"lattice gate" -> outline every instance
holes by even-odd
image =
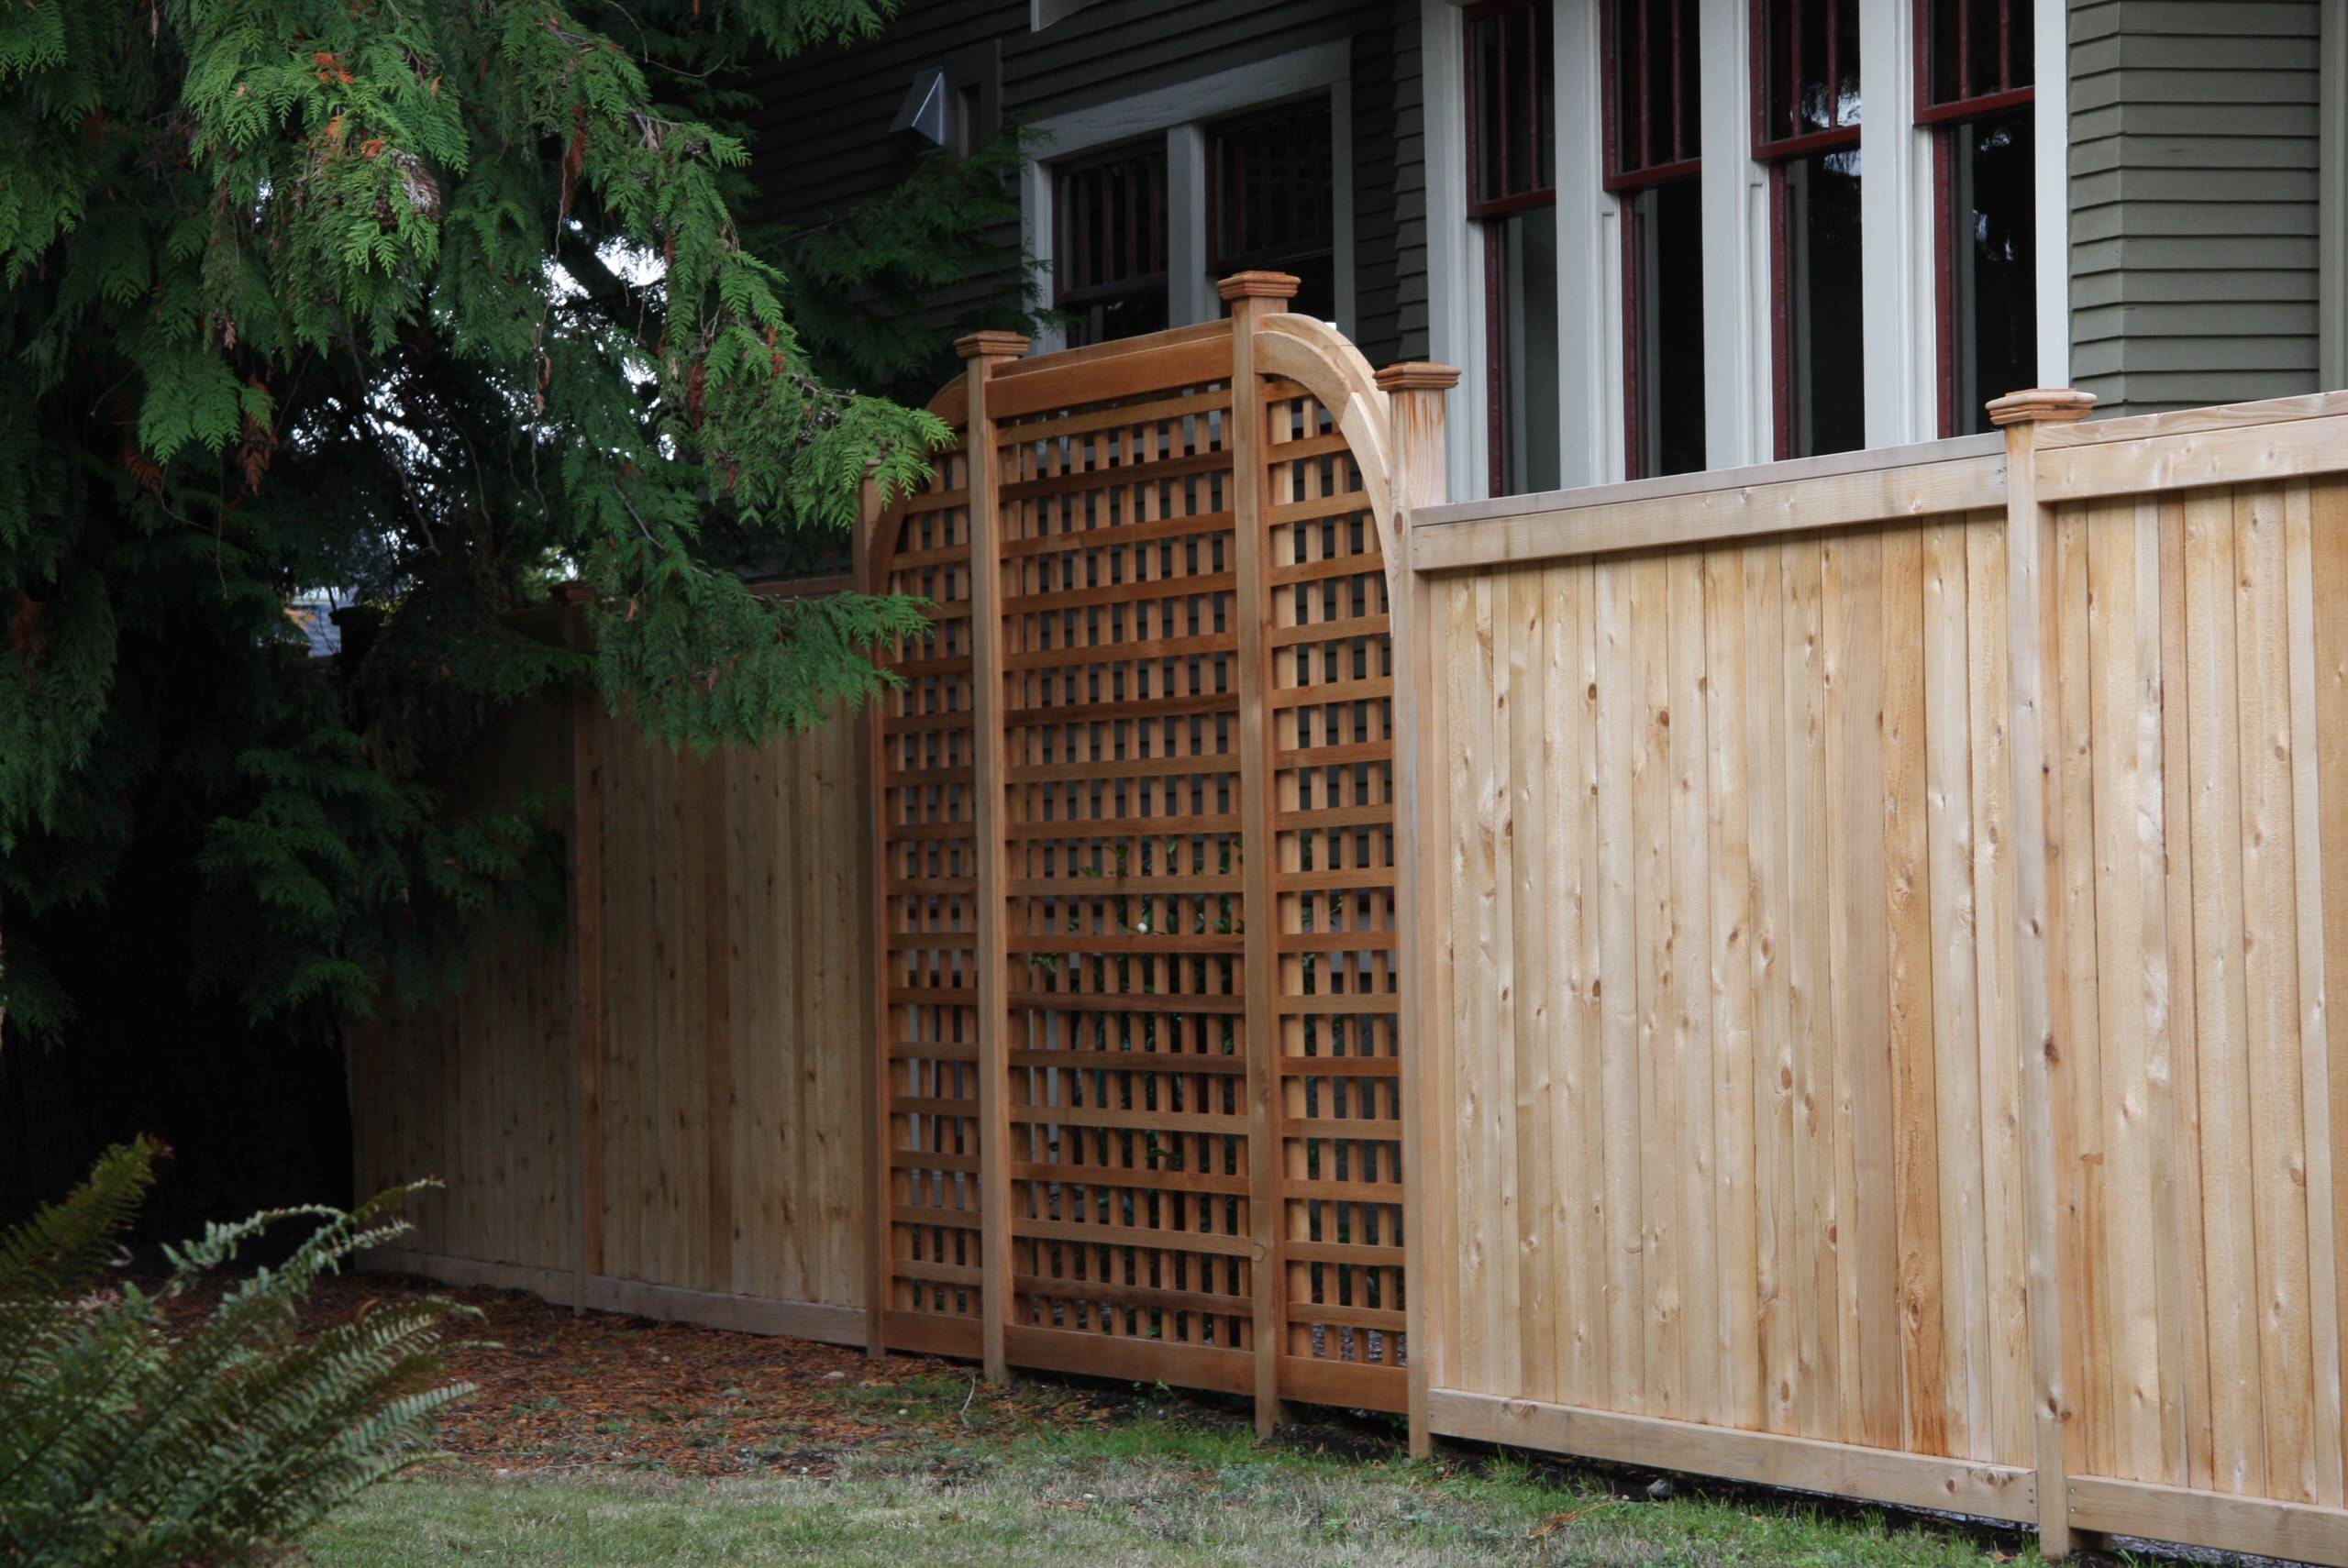
[[[883,1346],[1254,1394],[1267,1421],[1282,1397],[1400,1410],[1405,1404],[1393,670],[1386,560],[1388,402],[1352,348],[1322,324],[1276,312],[1294,279],[1246,273],[1225,282],[1231,319],[1095,348],[1023,359],[1024,339],[984,333],[962,343],[970,371],[933,404],[959,432],[928,491],[880,512],[863,544],[865,582],[936,603],[935,635],[895,651],[896,686],[874,723],[882,944],[874,1337]]]

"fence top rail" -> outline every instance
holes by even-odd
[[[1529,564],[1582,557],[1999,508],[2005,504],[2006,448],[2002,436],[1988,435],[1543,493],[1418,508],[1409,518],[1411,566],[1420,573]]]
[[[2042,425],[2036,434],[2033,465],[2041,499],[2057,502],[2165,492],[2195,488],[2266,482],[2348,470],[2348,392],[2334,392],[2077,424]]]
[[[2041,451],[2183,435],[2239,430],[2247,427],[2348,414],[2348,391],[2333,391],[2121,417],[2043,425],[2035,442]]]
[[[1114,359],[1150,350],[1228,337],[1233,327],[1229,317],[1223,318],[1091,345],[1037,354],[1031,353],[1002,363],[991,371],[995,379],[1011,379],[1071,366]]]

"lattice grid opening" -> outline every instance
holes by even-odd
[[[1355,455],[1326,395],[1382,419],[1381,399],[1317,322],[1256,305],[1230,322],[1043,359],[1016,359],[1015,341],[968,340],[971,465],[953,452],[931,490],[882,518],[871,562],[877,589],[923,594],[940,607],[936,639],[901,651],[879,731],[887,980],[888,1252],[881,1340],[892,1347],[985,1353],[1004,1363],[1168,1381],[1276,1397],[1400,1409],[1405,1401],[1392,646],[1379,532]],[[1243,341],[1328,369],[1322,391],[1260,371],[1234,391]]]
[[[1295,383],[1271,380],[1263,387],[1267,466],[1268,719],[1272,799],[1275,1010],[1285,1356],[1342,1365],[1283,1369],[1283,1377],[1308,1381],[1316,1397],[1400,1402],[1404,1360],[1393,689],[1387,580],[1378,531],[1351,448],[1321,403]]]
[[[936,455],[932,484],[893,513],[894,538],[881,565],[881,590],[931,600],[934,635],[893,649],[882,663],[902,679],[879,704],[879,809],[881,822],[885,1049],[880,1085],[887,1116],[885,1331],[894,1346],[976,1354],[981,1301],[980,1160],[974,681],[971,639],[971,518],[967,453],[959,448]]]
[[[1227,385],[1202,385],[1072,408],[999,427],[1009,923],[1013,1359],[1095,1365],[1060,1335],[1106,1336],[1191,1351],[1185,1380],[1244,1386],[1252,1326],[1240,883],[1238,691]]]

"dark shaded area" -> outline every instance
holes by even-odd
[[[1952,336],[1957,351],[1956,422],[1959,431],[1991,429],[1983,404],[1989,399],[2036,385],[2033,130],[2032,111],[2027,109],[1961,126],[1952,131],[1954,172],[1952,201],[1955,331]]]
[[[173,1242],[197,1234],[206,1220],[237,1219],[272,1204],[350,1201],[351,1148],[342,1053],[332,1041],[297,1039],[282,1027],[255,1028],[232,999],[191,999],[188,994],[197,883],[193,836],[183,827],[150,818],[152,826],[133,843],[108,902],[55,914],[43,922],[44,946],[79,1010],[65,1043],[50,1049],[11,1034],[0,1051],[0,1223],[21,1217],[79,1183],[103,1148],[144,1132],[172,1148],[135,1232],[141,1242]],[[299,1232],[288,1232],[276,1245],[297,1244]]]
[[[1641,271],[1638,326],[1644,459],[1641,477],[1695,471],[1706,465],[1703,300],[1703,243],[1700,178],[1689,177],[1650,187],[1637,198]]]
[[[1864,341],[1859,152],[1847,149],[1790,160],[1786,167],[1789,335],[1792,350],[1793,457],[1857,450],[1865,445]]]

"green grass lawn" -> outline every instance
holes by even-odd
[[[1428,1463],[1407,1462],[1398,1421],[1299,1408],[1299,1422],[1258,1445],[1245,1401],[1188,1397],[1161,1388],[1035,1376],[990,1386],[968,1365],[591,1313],[581,1316],[516,1294],[470,1290],[481,1336],[453,1349],[446,1371],[475,1390],[442,1419],[444,1457],[366,1494],[306,1540],[292,1561],[316,1568],[431,1568],[435,1565],[810,1564],[832,1568],[1099,1568],[1223,1565],[1485,1568],[1485,1564],[1807,1564],[1922,1568],[2009,1562],[2034,1550],[2020,1533],[1682,1479],[1661,1498],[1649,1495],[1654,1474],[1445,1447]],[[330,1284],[339,1311],[414,1293],[415,1286],[379,1275]]]
[[[524,1473],[439,1466],[377,1488],[313,1540],[305,1560],[322,1568],[398,1568],[445,1563],[604,1565],[791,1562],[870,1568],[1252,1564],[1474,1568],[1486,1564],[1880,1564],[1911,1568],[2007,1562],[2028,1550],[2020,1538],[1901,1516],[1683,1483],[1666,1501],[1647,1496],[1648,1477],[1468,1454],[1412,1466],[1382,1442],[1351,1435],[1345,1456],[1312,1451],[1313,1435],[1265,1447],[1217,1413],[1176,1402],[1154,1403],[1117,1424],[885,1445],[834,1455],[829,1475],[703,1476],[651,1466],[589,1465]]]

